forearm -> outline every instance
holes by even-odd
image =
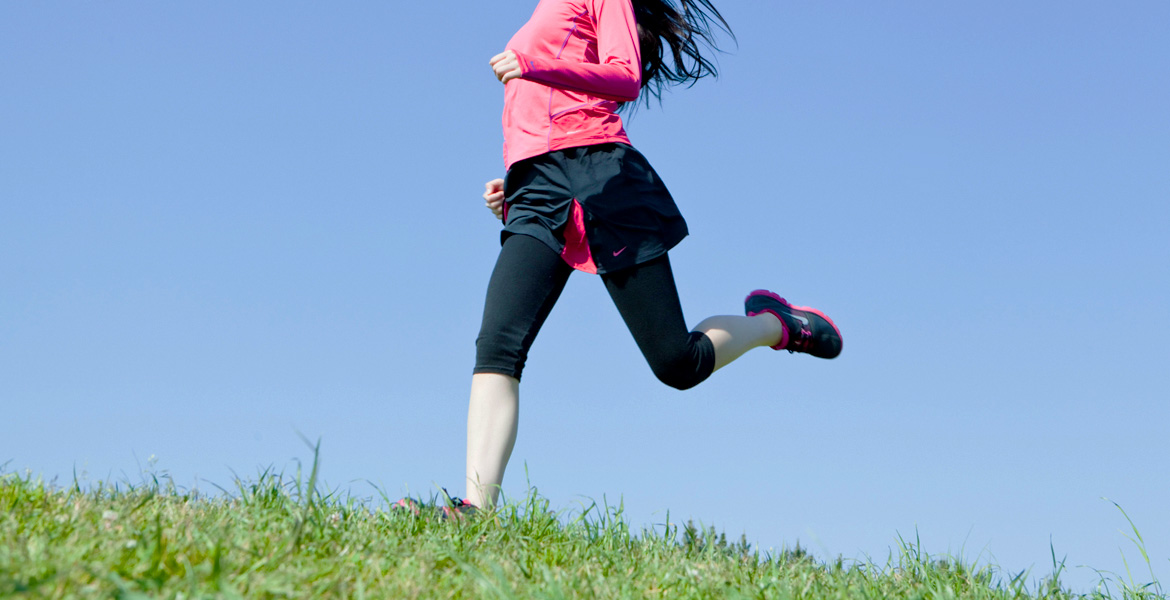
[[[622,102],[636,100],[641,87],[640,69],[625,59],[615,58],[604,64],[584,63],[555,59],[532,58],[516,52],[522,72],[521,78],[559,88],[582,92],[607,99]]]
[[[632,7],[629,0],[587,0],[586,6],[594,20],[596,45],[589,59],[584,59],[579,55],[572,59],[548,56],[535,56],[512,49],[517,55],[522,78],[554,87],[586,93],[606,99],[622,102],[636,100],[641,88],[641,70],[640,43]]]

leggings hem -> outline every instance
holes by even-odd
[[[520,381],[521,377],[521,372],[517,370],[504,367],[478,366],[473,369],[473,374],[498,374],[508,376]]]

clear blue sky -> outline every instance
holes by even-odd
[[[1128,524],[1103,496],[1120,503],[1140,527],[1161,579],[1170,580],[1170,351],[1170,4],[1163,2],[724,2],[719,3],[740,41],[719,59],[723,77],[674,94],[629,121],[628,132],[672,188],[693,233],[672,255],[687,319],[740,311],[744,294],[761,286],[827,311],[844,330],[845,353],[835,362],[758,350],[690,392],[673,391],[654,380],[597,279],[577,274],[538,339],[522,387],[521,432],[504,491],[524,494],[527,478],[560,509],[593,498],[623,499],[635,526],[695,518],[766,549],[801,543],[822,558],[884,558],[899,536],[920,534],[924,548],[1043,575],[1051,572],[1049,543],[1068,561],[1067,582],[1087,590],[1099,569],[1118,571],[1140,559],[1121,532]],[[532,11],[526,2],[184,2],[4,2],[0,16],[0,464],[63,480],[136,479],[150,456],[182,486],[208,489],[310,456],[296,432],[321,441],[328,485],[371,496],[371,481],[391,497],[462,488],[466,398],[483,295],[498,246],[498,225],[479,199],[484,181],[501,175],[501,89],[486,64]]]

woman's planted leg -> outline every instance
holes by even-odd
[[[563,289],[572,271],[557,253],[540,241],[525,235],[511,235],[504,243],[488,286],[482,325],[477,341],[477,355],[471,390],[468,415],[468,435],[465,500],[477,506],[488,507],[495,504],[516,437],[519,407],[519,381],[532,343]]]
[[[511,376],[495,373],[478,373],[473,375],[468,414],[466,468],[467,483],[465,500],[478,507],[488,507],[495,504],[507,464],[513,450],[517,434],[519,405],[519,381]]]

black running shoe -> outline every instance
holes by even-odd
[[[786,331],[779,344],[771,347],[776,350],[784,350],[806,353],[820,358],[831,359],[839,355],[842,348],[842,339],[839,330],[831,319],[818,310],[807,307],[794,306],[778,295],[767,290],[755,290],[749,294],[745,300],[745,315],[754,316],[767,312],[773,314],[784,324]]]
[[[422,505],[410,497],[401,499],[392,505],[391,509],[395,511],[406,511],[411,513],[414,515],[418,515],[421,513]]]
[[[478,512],[478,507],[459,498],[450,498],[450,505],[441,507],[440,508],[442,520],[462,520],[469,517],[475,517]]]
[[[434,504],[426,505],[408,497],[399,500],[391,506],[392,510],[409,512],[417,516],[423,515],[424,511],[428,514],[437,515],[443,520],[462,519],[469,516],[473,516],[479,511],[476,506],[457,497],[450,497],[444,488],[444,497]]]

